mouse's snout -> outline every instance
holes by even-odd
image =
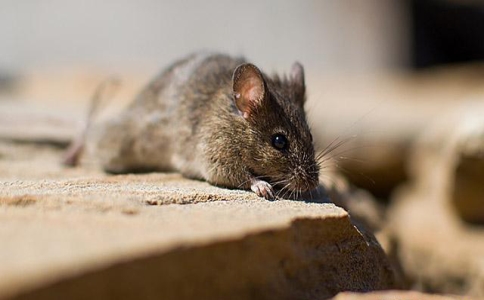
[[[305,168],[300,166],[295,169],[291,177],[291,184],[290,189],[294,191],[305,192],[313,190],[317,188],[319,184],[319,171],[318,167],[314,165],[308,168]]]

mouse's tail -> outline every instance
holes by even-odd
[[[72,140],[65,153],[62,162],[66,166],[77,166],[84,148],[87,133],[91,126],[95,117],[96,117],[103,105],[110,99],[111,99],[120,83],[119,79],[115,77],[110,77],[97,86],[91,98],[89,106],[89,110],[80,133],[76,138]]]

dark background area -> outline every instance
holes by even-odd
[[[412,31],[412,66],[417,69],[425,68],[442,64],[467,62],[484,59],[484,5],[476,2],[460,1],[412,0],[410,6],[411,18],[413,26]]]

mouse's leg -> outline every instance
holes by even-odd
[[[177,169],[181,171],[185,176],[189,177],[202,178],[211,184],[224,187],[242,189],[249,189],[256,193],[259,197],[263,197],[268,200],[275,200],[275,194],[273,188],[270,183],[257,178],[247,170],[245,169],[243,165],[230,168],[225,167],[228,165],[233,164],[234,161],[226,162],[222,159],[216,159],[220,156],[211,155],[205,164],[200,164],[197,166],[203,166],[199,170],[199,174],[193,173],[194,167],[186,168],[186,166],[194,166],[186,163],[183,167],[178,166]],[[206,157],[199,158],[198,161],[203,161]]]
[[[275,199],[275,195],[272,186],[267,182],[259,179],[253,178],[251,180],[251,185],[250,187],[253,192],[255,192],[258,196],[263,197],[268,200],[273,200]]]

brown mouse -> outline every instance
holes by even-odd
[[[95,146],[95,155],[105,171],[116,173],[139,171],[177,171],[189,178],[201,179],[215,185],[231,188],[250,189],[258,195],[267,199],[275,199],[274,189],[293,196],[315,189],[318,185],[319,166],[316,161],[313,140],[304,112],[305,94],[304,69],[299,63],[294,63],[289,77],[268,76],[242,58],[233,58],[226,55],[202,53],[192,55],[175,63],[154,79],[125,111],[105,124],[93,130],[92,138]]]

